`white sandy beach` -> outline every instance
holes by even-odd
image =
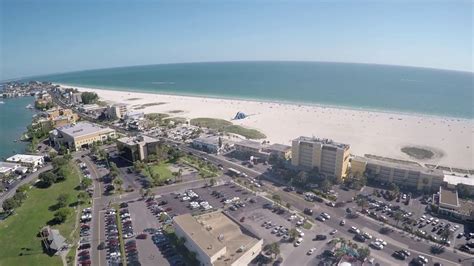
[[[127,103],[131,107],[142,104],[164,102],[165,104],[153,106],[140,110],[146,113],[158,112],[167,113],[172,116],[190,118],[207,117],[231,120],[237,112],[241,111],[250,116],[245,119],[232,122],[240,125],[257,129],[266,134],[270,142],[281,143],[291,145],[291,140],[301,135],[328,138],[351,145],[351,153],[358,155],[373,154],[400,159],[414,160],[400,151],[403,146],[415,146],[426,147],[444,154],[440,157],[420,162],[469,169],[474,169],[474,120],[428,116],[390,113],[347,109],[328,107],[239,100],[181,96],[93,89],[75,87],[82,91],[94,91],[105,101],[117,103]],[[182,110],[182,113],[168,113],[174,110]]]

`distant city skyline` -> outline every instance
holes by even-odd
[[[0,80],[47,74],[102,68],[172,63],[232,61],[319,61],[361,63],[423,67],[465,71],[473,72],[473,16],[473,3],[469,1],[396,1],[375,2],[343,1],[327,2],[323,1],[267,2],[236,1],[223,3],[212,1],[181,2],[161,1],[78,1],[0,0]]]

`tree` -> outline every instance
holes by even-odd
[[[218,139],[218,147],[221,148],[223,144],[222,139],[220,136]]]
[[[68,205],[68,203],[71,197],[70,194],[65,193],[61,193],[57,198],[57,205],[61,208],[62,208]]]
[[[446,229],[444,230],[443,230],[440,236],[441,236],[441,241],[442,239],[443,244],[446,244],[452,236],[453,235],[452,231]]]
[[[20,206],[21,204],[26,198],[26,193],[22,192],[16,192],[14,196],[13,195],[13,199],[19,203]]]
[[[286,208],[290,209],[291,208],[291,204],[290,203],[286,203]]]
[[[300,184],[298,185],[302,185],[306,183],[308,178],[308,176],[307,172],[303,171],[300,171],[297,176],[296,178],[296,182]]]
[[[370,256],[370,249],[366,247],[362,247],[357,249],[357,252],[359,256],[359,260],[364,261],[365,261],[366,258]]]
[[[272,199],[279,204],[281,204],[281,197],[279,195],[275,194],[272,196]]]
[[[396,226],[398,226],[399,222],[403,217],[403,213],[399,210],[398,210],[394,213],[393,217],[395,221],[396,220],[397,221]]]
[[[83,178],[81,181],[80,187],[82,188],[80,189],[86,189],[92,185],[92,180],[89,178]]]
[[[29,190],[29,186],[31,185],[28,184],[24,184],[20,186],[19,186],[16,191],[17,193],[21,193],[25,192]]]
[[[115,185],[119,187],[119,189],[120,189],[123,183],[123,180],[120,178],[116,178],[116,180],[115,178],[113,182],[114,184]]]
[[[273,257],[277,257],[280,253],[280,244],[278,242],[274,242],[270,244],[267,244],[264,248],[264,250],[269,252],[275,256]]]
[[[290,241],[293,241],[298,235],[298,233],[296,229],[295,228],[291,228],[288,233],[289,237],[290,237]]]
[[[62,208],[58,210],[58,211],[54,213],[54,221],[59,224],[64,222],[66,221],[68,216],[71,214],[71,210],[68,208]]]
[[[11,211],[16,208],[19,207],[19,202],[18,202],[12,198],[8,198],[3,202],[2,207],[4,210],[4,211],[8,212]]]
[[[366,198],[362,197],[360,197],[359,199],[358,197],[357,204],[360,208],[361,206],[361,210],[362,210],[368,206],[368,202]]]
[[[215,178],[211,178],[210,181],[211,186],[214,186],[216,183],[216,179]]]
[[[78,193],[77,197],[79,202],[81,203],[85,203],[89,198],[90,197],[88,193],[84,191],[82,191]]]
[[[57,181],[58,177],[51,171],[47,171],[49,172],[44,172],[39,175],[39,179],[48,187],[50,186]]]
[[[97,102],[99,98],[97,94],[94,92],[83,92],[81,95],[82,103],[87,104],[92,104]]]
[[[325,178],[322,182],[321,180],[320,186],[321,190],[325,192],[329,191],[331,187],[331,183],[326,179]]]

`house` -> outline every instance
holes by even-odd
[[[28,167],[30,169],[35,169],[43,166],[44,164],[44,156],[31,155],[23,154],[17,154],[15,155],[10,157],[5,160],[9,162],[20,164],[22,166]]]

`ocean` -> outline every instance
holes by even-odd
[[[34,97],[20,97],[18,98],[0,99],[4,103],[0,105],[0,159],[8,158],[16,153],[21,153],[25,151],[27,143],[21,141],[13,142],[20,138],[22,133],[26,131],[26,127],[31,123],[32,117],[36,111],[24,108],[29,104],[34,104]]]
[[[416,113],[465,118],[474,118],[473,103],[473,73],[422,68],[380,65],[341,63],[307,62],[217,62],[215,63],[195,63],[151,65],[94,70],[44,76],[38,79],[72,85],[106,89],[160,93],[277,101],[327,105],[410,113]]]

